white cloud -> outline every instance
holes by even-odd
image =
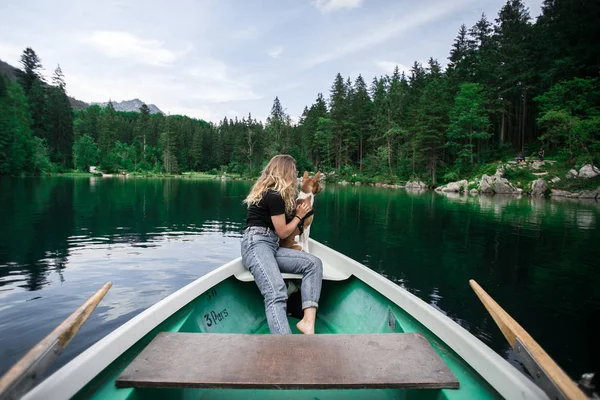
[[[104,55],[111,58],[117,58],[128,59],[141,64],[146,64],[154,66],[169,66],[192,48],[188,48],[184,51],[177,53],[165,48],[163,41],[142,39],[126,31],[96,31],[91,34],[83,38],[82,41],[90,45]]]
[[[360,30],[354,37],[345,37],[341,43],[346,43],[342,45],[337,45],[331,48],[319,55],[311,58],[305,63],[305,67],[309,68],[324,63],[344,57],[351,54],[369,49],[416,28],[434,21],[461,8],[466,4],[472,2],[472,0],[457,0],[453,1],[441,1],[436,3],[435,6],[430,5],[412,12],[408,12],[397,18],[393,17],[384,22],[378,20],[375,26],[370,26]]]
[[[407,76],[410,76],[410,71],[411,67],[409,67],[403,64],[389,61],[381,60],[380,61],[376,61],[375,64],[383,73],[388,74],[392,74],[397,65],[400,73],[404,72]]]
[[[333,12],[344,9],[349,9],[358,8],[361,4],[362,0],[316,0],[315,3],[316,8],[323,13]]]
[[[275,59],[278,59],[281,55],[283,51],[283,46],[277,46],[273,48],[272,48],[268,51],[268,55],[271,57]]]

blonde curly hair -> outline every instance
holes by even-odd
[[[289,155],[275,155],[263,170],[261,175],[250,191],[244,202],[249,206],[253,204],[258,204],[267,190],[271,189],[280,193],[284,201],[287,214],[293,214],[296,206],[297,188],[297,172],[295,159]]]

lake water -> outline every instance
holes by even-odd
[[[514,354],[469,286],[469,279],[476,279],[558,362],[575,379],[585,372],[598,371],[600,303],[600,206],[597,202],[565,201],[510,197],[448,196],[431,192],[417,193],[381,188],[328,185],[315,201],[315,220],[310,236],[379,272],[446,314],[513,363]],[[58,368],[110,332],[151,305],[213,269],[239,256],[241,231],[246,214],[242,202],[251,184],[247,182],[174,179],[73,178],[0,178],[0,375],[107,281],[113,281],[113,287],[52,369]]]

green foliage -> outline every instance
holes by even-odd
[[[28,158],[30,158],[32,142],[31,143],[30,116],[27,109],[27,101],[23,90],[18,84],[11,82],[4,76],[0,74],[0,174],[15,174],[28,169]]]
[[[535,180],[538,178],[531,172],[525,168],[514,166],[515,167],[510,167],[506,166],[504,172],[503,177],[507,179],[512,182],[522,182],[520,183],[530,182]]]
[[[553,147],[560,147],[564,146],[572,157],[581,152],[585,161],[590,162],[598,161],[598,151],[600,151],[600,79],[586,79],[574,78],[573,80],[560,82],[555,85],[547,92],[535,98],[541,110],[538,122],[544,130],[544,134],[539,139],[548,143]]]
[[[96,165],[98,159],[99,151],[92,137],[88,135],[84,135],[78,139],[73,146],[73,158],[76,169],[82,171],[89,171],[90,166]]]
[[[474,83],[464,83],[459,86],[459,91],[455,98],[453,107],[450,113],[450,124],[446,135],[448,139],[446,146],[457,156],[456,163],[461,164],[468,163],[472,166],[475,161],[477,142],[488,139],[492,136],[487,130],[489,125],[489,120],[484,106],[485,96],[483,85]]]

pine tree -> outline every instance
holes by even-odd
[[[174,121],[173,117],[166,117],[163,130],[160,136],[160,147],[162,151],[163,166],[166,172],[172,174],[178,174],[181,172],[177,158],[178,140],[178,134],[174,127]]]
[[[267,119],[266,127],[271,141],[270,145],[271,149],[271,155],[280,154],[280,153],[289,151],[289,137],[287,137],[287,117],[277,96],[274,100],[270,115]]]
[[[52,158],[58,163],[67,168],[72,166],[73,131],[73,115],[69,100],[65,91],[66,87],[60,66],[58,66],[53,77],[54,86],[49,87],[49,121],[50,133],[49,131],[50,146],[52,150]]]
[[[117,115],[111,100],[102,112],[100,120],[100,129],[98,143],[98,147],[101,153],[101,158],[103,159],[111,153],[117,139]]]
[[[507,139],[523,150],[525,143],[528,117],[527,112],[532,99],[531,91],[532,87],[533,62],[531,57],[533,45],[532,41],[533,33],[528,10],[521,0],[509,0],[502,8],[496,21],[494,40],[498,50],[495,62],[496,70],[492,72],[496,78],[496,85],[499,89],[503,111],[500,138],[501,143]]]
[[[474,157],[476,153],[476,146],[474,142],[488,139],[491,135],[488,131],[489,121],[485,107],[485,97],[483,85],[475,83],[465,83],[460,86],[459,91],[455,98],[453,107],[450,112],[450,124],[446,135],[448,139],[446,146],[449,148],[458,156],[457,163],[459,166],[466,159],[472,167],[474,163]]]
[[[426,162],[426,167],[430,174],[433,183],[437,183],[437,168],[442,156],[440,152],[444,142],[444,136],[447,130],[449,106],[447,84],[445,78],[441,73],[441,69],[439,64],[435,59],[430,59],[429,62],[428,74],[426,78],[426,85],[419,101],[418,118],[416,126],[417,140],[423,160]]]
[[[358,144],[358,159],[360,172],[363,170],[363,159],[365,151],[365,145],[371,136],[373,117],[372,102],[368,92],[367,86],[360,73],[354,83],[354,94],[352,98],[350,116]]]
[[[31,88],[29,92],[28,99],[30,113],[32,117],[32,126],[33,134],[41,139],[49,141],[50,139],[49,103],[47,96],[47,92],[43,85],[44,85],[40,79],[35,78],[32,83]]]
[[[330,117],[333,124],[333,129],[335,140],[335,167],[340,168],[342,164],[342,157],[343,145],[346,134],[346,126],[345,124],[347,112],[346,99],[347,95],[346,90],[346,86],[342,77],[338,72],[331,89],[329,102],[330,106]]]
[[[24,70],[18,70],[17,73],[20,82],[24,89],[26,94],[29,95],[32,88],[33,84],[36,79],[43,82],[43,78],[39,72],[42,68],[41,60],[37,55],[34,50],[28,47],[24,50],[22,56],[21,54],[20,62]]]

